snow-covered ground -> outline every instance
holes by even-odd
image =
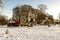
[[[27,27],[7,27],[3,26],[1,27],[0,25],[0,40],[60,40],[60,27],[58,26],[50,26],[52,27],[44,26],[39,26]],[[8,29],[8,34],[6,34],[6,30]]]

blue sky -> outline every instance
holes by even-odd
[[[9,17],[8,18],[12,17],[13,11],[12,10],[15,6],[20,5],[26,4],[30,5],[35,8],[37,8],[38,3],[39,4],[43,4],[47,5],[48,9],[47,12],[52,15],[55,17],[53,18],[58,18],[58,15],[60,11],[60,7],[59,3],[60,5],[60,0],[3,0],[3,13],[1,13],[5,15]]]

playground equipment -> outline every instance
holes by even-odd
[[[20,22],[20,21],[17,20],[15,21],[11,19],[7,24],[8,28],[10,26],[19,26]]]
[[[45,17],[45,21],[44,19],[43,22],[40,24],[44,24],[47,20],[48,22],[48,17]]]

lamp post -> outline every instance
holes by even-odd
[[[2,4],[3,6],[2,0],[0,0],[0,15],[2,12]]]

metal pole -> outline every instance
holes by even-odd
[[[2,6],[3,4],[2,0],[0,0],[0,15],[2,12]]]

